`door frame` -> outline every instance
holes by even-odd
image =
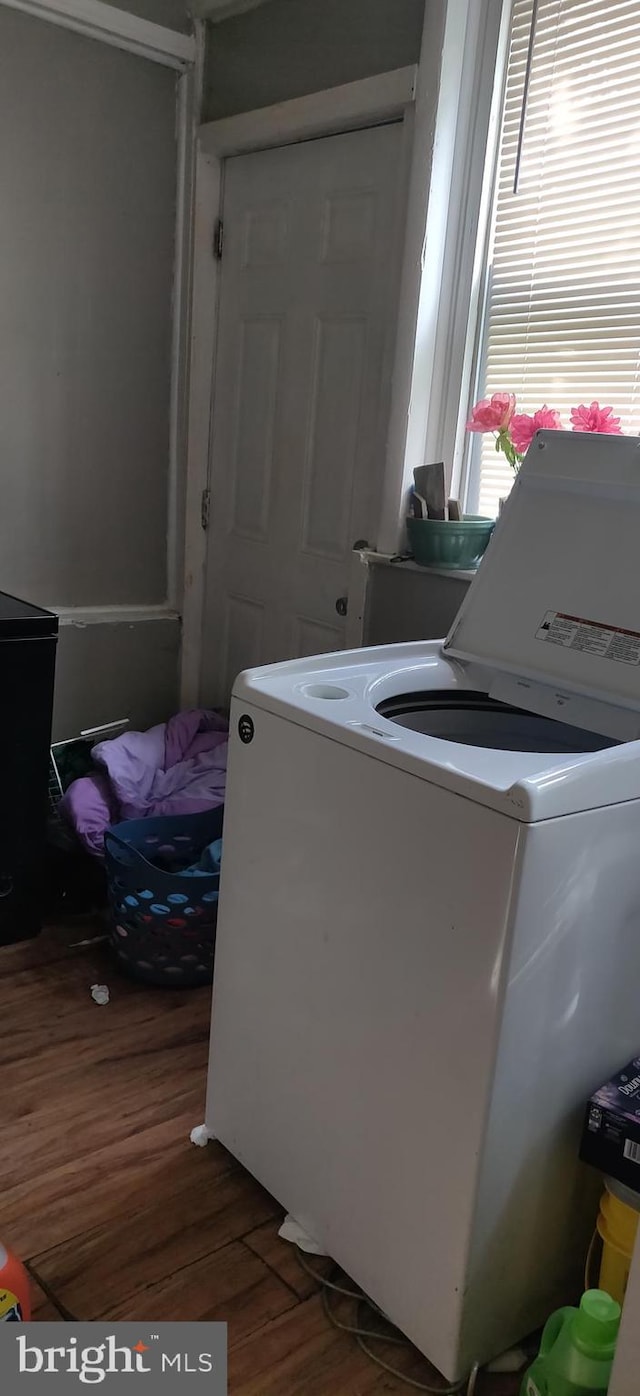
[[[181,704],[185,707],[199,704],[201,693],[202,650],[206,595],[211,432],[221,265],[216,253],[217,229],[223,206],[224,162],[229,157],[378,125],[394,119],[404,120],[403,162],[405,182],[408,178],[414,131],[412,117],[418,77],[418,66],[412,65],[245,113],[204,124],[200,129],[196,157],[189,408],[187,434],[187,481],[185,515],[185,569],[182,620]]]
[[[194,35],[172,30],[100,0],[0,0],[3,5],[26,13],[61,27],[69,28],[95,40],[106,43],[184,73],[197,62],[197,40]]]

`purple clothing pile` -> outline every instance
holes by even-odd
[[[128,732],[117,738],[100,743],[92,751],[93,760],[100,769],[73,782],[62,799],[60,809],[90,853],[102,858],[104,834],[109,826],[120,821],[154,816],[194,814],[215,808],[224,802],[228,744],[228,724],[218,715],[208,710],[193,710],[180,713],[145,733]]]

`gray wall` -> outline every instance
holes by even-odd
[[[166,68],[15,11],[0,7],[0,337],[0,588],[46,606],[99,607],[162,605],[166,600],[170,350],[175,191],[175,74]],[[122,665],[123,648],[110,625],[101,630],[79,631],[72,646],[63,638],[58,665],[57,736],[98,720],[96,676]],[[159,710],[175,702],[178,625],[173,621],[174,679],[169,703],[164,658],[156,676],[158,637],[140,624],[138,648],[131,645],[119,679],[135,691],[145,683],[151,708],[157,690]]]
[[[0,361],[0,586],[41,604],[86,605],[159,603],[165,599],[170,349],[170,305],[173,264],[175,181],[175,76],[170,70],[4,7],[0,9],[0,186]]]
[[[209,26],[204,119],[210,121],[418,62],[424,12],[424,0],[270,0],[267,4]]]
[[[55,739],[61,740],[75,735],[84,728],[128,716],[133,729],[143,729],[170,715],[176,707],[176,684],[180,629],[177,619],[161,618],[139,623],[122,618],[106,622],[63,620],[60,625],[57,660],[53,731]]]
[[[185,32],[191,28],[191,19],[188,11],[189,7],[183,0],[106,0],[106,2],[131,13],[165,27]]]
[[[423,639],[437,639],[446,635],[464,598],[470,582],[470,576],[442,573],[422,568],[412,563],[389,564],[377,563],[369,567],[365,619],[365,644],[374,645]]]

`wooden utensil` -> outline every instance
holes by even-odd
[[[438,462],[417,467],[414,471],[414,479],[417,493],[426,501],[428,518],[446,520],[446,502],[444,462]]]
[[[426,501],[420,495],[413,491],[410,500],[410,510],[411,516],[421,519],[427,519],[428,513]]]

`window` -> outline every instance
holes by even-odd
[[[476,351],[475,398],[501,390],[516,392],[519,411],[532,412],[544,403],[560,411],[563,425],[570,428],[570,407],[595,400],[614,407],[623,431],[640,434],[640,5],[637,0],[539,0],[532,34],[532,0],[514,0],[503,120],[485,281],[484,306]],[[514,479],[509,465],[495,451],[493,436],[469,438],[468,510],[494,515]],[[530,64],[517,192],[514,187],[528,55]]]

